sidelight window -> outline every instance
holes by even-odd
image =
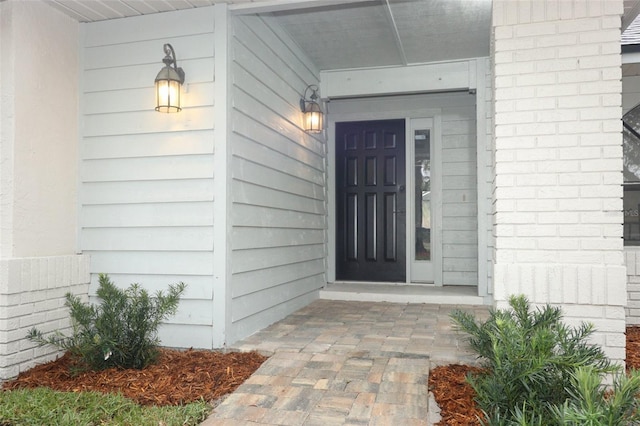
[[[415,240],[415,260],[431,260],[431,155],[430,129],[421,129],[415,131],[414,135],[415,151],[415,197],[414,196],[416,229]]]

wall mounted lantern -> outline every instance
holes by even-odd
[[[300,106],[301,110],[304,114],[304,130],[309,133],[320,133],[323,129],[323,113],[317,101],[318,97],[317,91],[319,90],[317,85],[310,85],[305,89],[304,96],[300,101]],[[307,95],[311,92],[310,96]]]
[[[165,56],[163,60],[164,66],[157,75],[155,81],[156,104],[155,111],[164,112],[168,113],[181,111],[181,103],[180,99],[181,87],[185,79],[185,74],[182,68],[178,68],[176,62],[176,58],[174,50],[171,44],[164,44]]]

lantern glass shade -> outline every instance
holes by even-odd
[[[313,133],[318,133],[322,132],[323,128],[323,114],[319,106],[316,102],[310,101],[312,102],[307,102],[306,108],[304,114],[304,128],[306,132]]]
[[[158,74],[155,81],[156,106],[155,110],[161,112],[169,113],[181,111],[180,95],[181,91],[181,79],[177,72],[172,68],[166,65]]]

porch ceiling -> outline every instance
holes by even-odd
[[[200,7],[210,6],[216,3],[227,3],[232,12],[238,14],[271,14],[311,58],[320,70],[402,65],[452,60],[489,55],[489,46],[492,0],[46,0],[53,6],[80,22],[90,22]],[[624,0],[623,30],[627,28],[640,12],[640,0]]]
[[[320,70],[384,66],[392,66],[476,57],[489,55],[489,42],[492,0],[236,0],[46,0],[53,6],[82,23],[206,6],[225,1],[232,12],[238,14],[257,13],[272,14],[275,18],[309,56]]]

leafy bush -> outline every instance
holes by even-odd
[[[617,374],[614,378],[612,388],[602,385],[602,377],[590,366],[577,368],[572,377],[572,385],[569,390],[570,398],[563,405],[551,407],[558,424],[572,426],[610,426],[640,424],[639,404],[637,398],[640,387],[640,371],[632,370],[629,375]]]
[[[528,300],[523,296],[512,296],[509,301],[511,310],[491,310],[489,320],[479,324],[471,314],[458,310],[451,313],[451,318],[458,327],[470,335],[469,341],[471,348],[487,362],[487,373],[468,377],[469,382],[476,392],[478,405],[485,412],[490,425],[525,424],[555,424],[552,407],[562,405],[567,400],[578,394],[577,385],[572,379],[580,367],[590,367],[595,374],[611,373],[619,369],[612,365],[601,349],[585,342],[594,330],[592,325],[584,324],[574,329],[563,324],[561,310],[547,305],[542,309],[532,310]]]
[[[51,336],[46,337],[38,330],[34,328],[30,330],[27,337],[40,345],[51,344],[69,352],[81,361],[84,366],[96,370],[113,367],[141,369],[157,360],[159,340],[157,336],[157,330],[161,322],[176,312],[180,297],[187,286],[183,283],[169,286],[168,294],[158,291],[153,298],[137,284],[133,284],[126,290],[120,289],[114,285],[106,274],[100,274],[97,294],[102,304],[96,305],[83,303],[80,298],[69,293],[66,296],[66,305],[70,310],[73,326],[73,336],[65,336],[58,332]]]

